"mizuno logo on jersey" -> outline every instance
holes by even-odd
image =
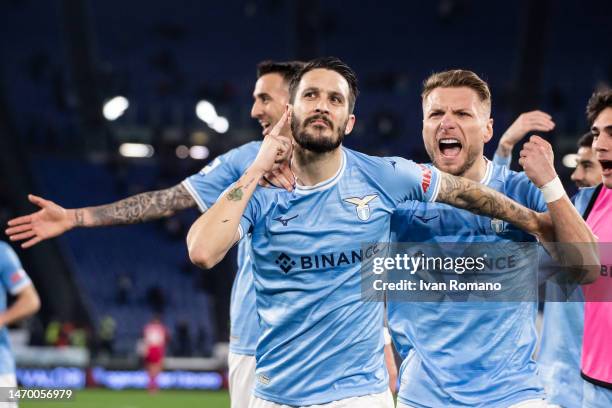
[[[300,215],[298,214],[294,216],[286,219],[283,219],[282,216],[272,219],[279,222],[284,226],[287,226],[289,222],[290,221],[298,217]]]
[[[373,200],[379,196],[376,194],[371,194],[373,195],[368,195],[361,198],[357,197],[353,197],[344,199],[342,200],[356,206],[356,213],[358,218],[363,221],[367,221],[370,217],[371,213],[369,203]]]

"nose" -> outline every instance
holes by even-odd
[[[260,118],[263,114],[263,110],[262,105],[259,101],[255,101],[253,104],[251,111],[251,118],[256,119]]]
[[[595,138],[592,145],[592,149],[596,152],[603,152],[608,150],[610,146],[605,146],[604,139],[605,139],[605,135],[601,134],[599,136]],[[610,138],[608,135],[608,139]]]
[[[450,115],[445,114],[440,123],[440,130],[444,131],[454,129],[456,125],[455,121],[454,121]]]
[[[324,98],[319,98],[315,107],[315,112],[322,114],[329,114],[329,107],[326,99]]]
[[[578,165],[572,173],[570,179],[575,182],[582,180],[582,173],[579,166]]]

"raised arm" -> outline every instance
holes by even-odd
[[[66,209],[53,202],[31,194],[27,198],[41,209],[37,212],[10,220],[6,232],[11,241],[28,240],[22,244],[22,248],[28,248],[44,240],[58,236],[76,227],[93,227],[140,223],[172,215],[177,211],[196,206],[196,202],[181,183],[171,188],[138,194],[106,205],[73,209]]]
[[[529,131],[551,131],[555,126],[551,116],[544,112],[536,110],[524,113],[521,114],[503,134],[498,145],[495,155],[501,159],[506,159],[511,155],[513,148],[522,138],[526,136]]]
[[[583,283],[590,283],[596,280],[600,272],[600,262],[596,246],[597,240],[589,227],[573,205],[566,193],[559,179],[554,167],[554,156],[552,146],[545,140],[538,136],[532,136],[529,141],[525,143],[520,153],[519,163],[524,169],[526,175],[542,192],[549,211],[543,214],[547,224],[551,224],[553,228],[553,235],[550,240],[543,236],[542,241],[553,256],[564,265],[576,268],[574,278]],[[563,245],[547,245],[548,242],[556,242]]]
[[[192,262],[202,268],[209,269],[222,260],[226,253],[240,238],[238,230],[241,218],[258,184],[266,174],[273,171],[282,166],[287,167],[291,154],[291,140],[278,134],[287,121],[290,114],[287,110],[284,115],[265,138],[255,160],[237,182],[224,194],[218,199],[216,203],[197,219],[190,229],[187,238],[188,253]]]

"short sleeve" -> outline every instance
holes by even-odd
[[[11,247],[7,244],[2,242],[0,247],[1,259],[0,258],[1,277],[2,283],[5,289],[13,295],[17,294],[24,288],[31,284],[31,280],[24,270],[17,256]]]
[[[506,187],[506,195],[528,208],[538,212],[546,212],[548,208],[541,192],[529,179],[524,172],[519,173],[514,173],[512,177],[508,179]]]
[[[503,157],[495,153],[493,159],[493,163],[500,166],[504,167],[509,168],[512,160],[512,156],[511,154],[506,157]]]
[[[202,212],[206,211],[217,199],[228,186],[237,181],[255,158],[259,148],[259,142],[252,142],[234,149],[216,158],[199,172],[185,179],[182,184],[187,190],[196,202],[199,208]]]
[[[263,188],[258,186],[256,190],[251,198],[248,203],[243,214],[239,226],[240,240],[246,235],[250,233],[260,217],[261,211],[262,192]]]
[[[389,192],[398,204],[411,200],[426,202],[435,202],[439,189],[440,172],[431,165],[419,164],[413,162],[399,157],[394,157],[385,159],[391,162],[393,174],[389,174],[385,181]]]

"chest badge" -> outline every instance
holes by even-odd
[[[492,219],[490,223],[492,230],[497,234],[504,232],[505,226],[503,221],[499,219]]]
[[[378,194],[368,195],[361,198],[357,197],[351,197],[342,200],[356,206],[356,213],[358,218],[363,221],[367,221],[370,217],[371,213],[369,203],[373,200],[378,197]]]

